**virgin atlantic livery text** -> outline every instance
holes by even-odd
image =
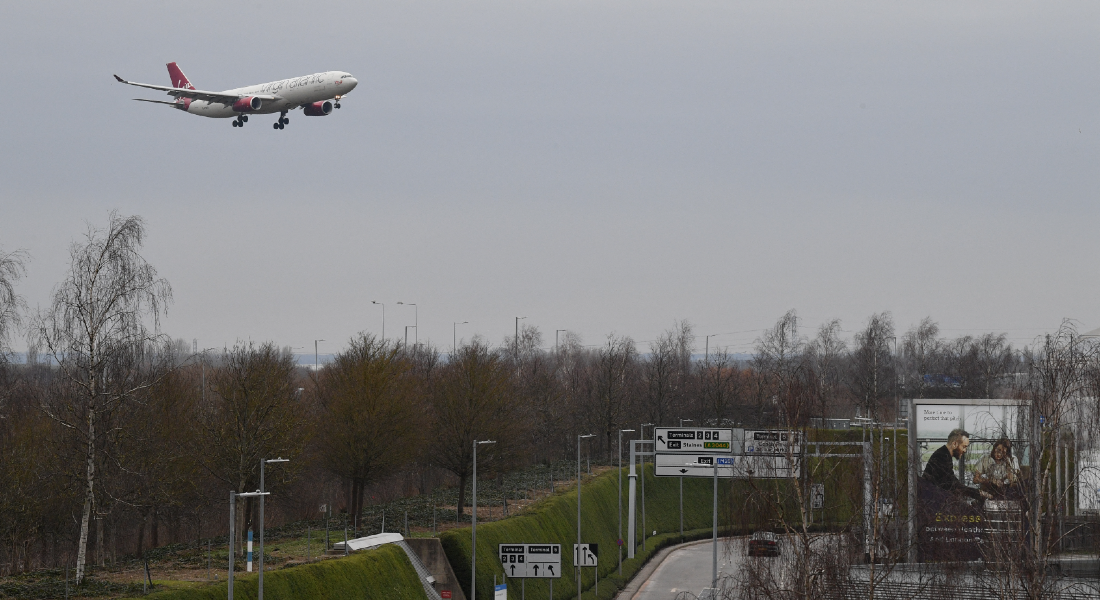
[[[174,61],[166,65],[172,82],[172,87],[154,85],[127,81],[115,74],[117,81],[127,84],[166,92],[174,101],[135,99],[139,101],[165,104],[192,114],[215,118],[233,118],[232,127],[243,127],[251,114],[280,114],[273,127],[282,130],[289,123],[288,112],[300,108],[306,116],[324,116],[341,107],[340,100],[357,86],[357,80],[345,71],[331,71],[217,92],[196,90]]]

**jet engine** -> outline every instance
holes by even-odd
[[[247,112],[256,111],[260,109],[262,105],[261,99],[257,97],[247,97],[237,100],[232,107],[235,112]]]
[[[303,108],[305,116],[325,116],[331,113],[333,109],[333,105],[331,101],[325,101],[321,102],[315,102],[304,106]]]

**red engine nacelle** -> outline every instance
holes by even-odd
[[[317,102],[310,104],[304,106],[304,114],[307,116],[325,116],[331,113],[333,109],[333,103],[330,101],[324,101],[322,102]]]
[[[246,97],[240,99],[233,104],[233,110],[237,112],[245,112],[256,111],[260,109],[262,105],[261,99],[254,97]]]

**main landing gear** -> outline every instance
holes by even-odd
[[[244,123],[248,121],[248,115],[240,115],[232,121],[232,127],[243,127]]]
[[[281,112],[279,120],[273,124],[273,128],[281,130],[285,128],[286,124],[290,123],[289,122],[289,118],[285,116],[287,115],[286,111]]]

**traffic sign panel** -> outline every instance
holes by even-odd
[[[735,466],[742,457],[727,455],[669,454],[658,454],[655,458],[655,475],[665,477],[713,477],[715,460],[718,465],[718,476],[724,478],[735,477]]]
[[[656,454],[669,453],[732,453],[734,445],[733,429],[672,428],[655,428],[655,450]]]
[[[516,578],[561,578],[561,544],[499,544],[499,554],[506,576]]]
[[[594,567],[598,566],[598,544],[590,543],[588,544],[574,544],[574,567]]]

